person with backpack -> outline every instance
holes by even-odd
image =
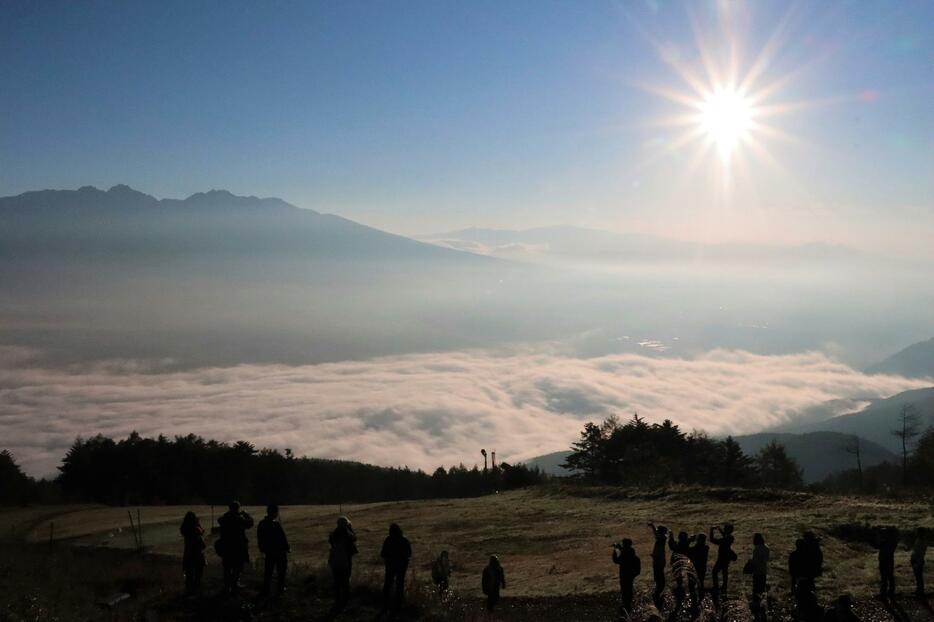
[[[448,551],[444,549],[438,558],[432,564],[431,569],[432,579],[438,590],[440,595],[444,596],[447,592],[449,588],[449,581],[452,571],[452,567]]]
[[[500,590],[506,588],[506,584],[504,570],[497,556],[491,554],[488,565],[484,569],[482,573],[481,585],[483,593],[487,596],[487,608],[490,612],[494,609],[500,598]]]
[[[215,544],[215,549],[222,559],[224,586],[225,593],[230,594],[236,593],[239,588],[239,579],[245,564],[249,563],[249,543],[245,532],[253,526],[254,522],[252,518],[247,512],[242,510],[238,501],[232,501],[228,506],[228,512],[218,518],[218,524],[220,528],[220,535]]]
[[[356,544],[357,537],[348,518],[343,515],[337,519],[336,527],[330,534],[328,539],[330,548],[328,559],[328,565],[332,572],[335,596],[334,610],[339,610],[345,606],[349,598],[350,582],[352,571],[353,556],[359,553]]]
[[[271,503],[267,508],[267,515],[259,524],[257,528],[257,540],[258,548],[265,555],[264,578],[262,592],[264,596],[269,594],[273,572],[275,571],[277,579],[277,594],[282,595],[285,590],[285,579],[288,556],[290,548],[286,535],[279,519],[279,509],[277,505]]]
[[[632,545],[632,539],[624,538],[622,542],[613,545],[612,561],[619,566],[619,578],[622,609],[628,617],[632,610],[633,592],[633,584],[635,579],[641,572],[641,561]]]

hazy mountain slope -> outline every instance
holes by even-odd
[[[563,468],[561,465],[572,452],[570,450],[554,452],[535,457],[525,461],[525,464],[537,467],[549,475],[562,477],[571,475],[573,472]]]
[[[882,361],[871,366],[865,370],[869,373],[890,374],[916,378],[934,378],[934,337],[926,341],[917,343],[903,349]]]
[[[847,434],[836,432],[816,432],[801,434],[768,432],[734,437],[746,454],[752,456],[771,441],[776,440],[785,447],[789,455],[796,460],[803,470],[806,483],[820,481],[830,473],[854,467],[856,459],[844,449],[850,438]],[[559,476],[566,476],[572,473],[560,466],[572,452],[560,451],[536,457],[526,461],[528,465],[538,467],[548,474]],[[897,455],[873,442],[863,439],[861,449],[863,466],[867,467],[885,461],[896,461]]]
[[[236,196],[223,190],[195,194],[183,200],[167,199],[159,200],[125,186],[115,186],[106,192],[88,186],[74,191],[47,190],[0,198],[0,252],[4,257],[77,255],[91,257],[125,254],[131,259],[145,255],[199,254],[225,253],[269,255],[294,255],[334,258],[360,258],[475,261],[489,263],[488,259],[476,257],[380,231],[336,216],[298,208],[281,200]]]
[[[934,387],[903,392],[888,398],[876,401],[859,412],[842,415],[818,422],[810,422],[799,427],[787,426],[786,431],[799,432],[828,431],[846,434],[854,434],[873,442],[892,452],[900,452],[899,440],[890,432],[897,427],[899,414],[903,405],[913,404],[922,418],[922,427],[934,424]]]
[[[442,246],[515,259],[540,260],[555,259],[603,262],[762,262],[766,263],[841,262],[865,259],[863,253],[841,246],[817,243],[789,246],[742,244],[705,244],[669,239],[653,235],[625,234],[566,225],[518,230],[472,228],[424,236],[419,238]]]
[[[235,196],[225,191],[200,192],[183,200],[157,199],[122,185],[104,191],[89,187],[71,191],[47,190],[0,198],[0,286],[6,298],[0,308],[0,343],[41,348],[68,362],[106,358],[167,358],[193,365],[251,362],[314,362],[483,344],[469,328],[486,321],[484,301],[509,275],[509,266],[501,260],[450,250],[381,231],[338,217],[298,208],[278,199]],[[514,332],[518,319],[511,325],[501,322],[480,335],[491,340]]]
[[[734,437],[747,455],[754,455],[767,444],[774,440],[783,445],[790,456],[794,458],[803,469],[805,481],[809,483],[819,481],[834,472],[855,467],[855,457],[845,451],[845,447],[853,440],[850,435],[838,432],[821,432],[798,434],[768,432]],[[897,462],[897,455],[874,442],[862,439],[860,449],[863,468],[886,461]]]

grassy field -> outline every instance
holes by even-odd
[[[615,568],[610,560],[611,544],[626,536],[632,538],[643,561],[643,574],[636,582],[643,592],[649,590],[651,536],[645,524],[651,520],[678,530],[707,531],[711,525],[729,521],[736,525],[738,563],[734,566],[732,592],[739,598],[750,591],[749,579],[739,571],[751,554],[753,532],[763,531],[771,548],[770,587],[776,603],[787,602],[787,556],[798,534],[810,528],[823,538],[826,571],[817,584],[824,601],[841,592],[851,592],[874,619],[894,619],[869,601],[877,589],[876,553],[869,545],[836,537],[838,526],[853,523],[894,524],[905,530],[921,525],[934,528],[934,506],[927,502],[896,502],[763,491],[700,490],[692,489],[645,492],[559,487],[545,487],[472,499],[387,503],[344,506],[298,506],[281,508],[282,521],[293,546],[293,582],[321,576],[327,556],[327,536],[340,512],[350,517],[358,533],[360,553],[355,570],[355,583],[376,587],[380,572],[379,547],[390,522],[399,522],[412,542],[414,553],[411,576],[414,586],[430,583],[430,561],[443,549],[449,550],[456,567],[451,587],[464,603],[479,599],[479,576],[489,553],[499,554],[505,568],[513,608],[530,608],[556,599],[608,608],[608,619],[613,619],[613,593],[617,587]],[[53,537],[58,545],[121,556],[134,547],[126,508],[72,506],[0,511],[0,532],[38,546]],[[173,593],[172,581],[182,584],[177,561],[182,545],[177,529],[184,511],[194,509],[207,527],[212,512],[209,507],[140,507],[144,546],[165,574],[160,592]],[[906,550],[900,550],[896,558],[899,590],[906,595],[914,588]],[[209,575],[217,572],[218,560],[209,547]],[[934,619],[922,606],[910,619]],[[249,508],[257,522],[264,513],[261,508]],[[562,619],[585,619],[564,612]],[[541,613],[536,619],[560,619]]]

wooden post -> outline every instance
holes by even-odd
[[[142,528],[140,513],[140,510],[138,506],[137,511],[137,518],[138,540],[138,550],[142,551],[143,547]]]
[[[127,510],[131,531],[133,535],[134,545],[139,550],[139,541],[136,528],[132,514],[131,510]]]

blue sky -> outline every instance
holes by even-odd
[[[0,196],[35,189],[126,183],[157,196],[181,196],[211,188],[284,198],[298,205],[336,213],[397,232],[415,234],[472,226],[526,227],[562,223],[717,240],[788,241],[821,240],[887,248],[927,246],[934,235],[934,4],[926,1],[773,2],[656,2],[39,2],[3,3],[0,11]],[[762,83],[795,73],[766,103],[790,108],[768,122],[794,141],[756,137],[772,164],[738,151],[730,168],[708,153],[692,168],[690,148],[665,151],[684,129],[656,122],[684,110],[645,86],[691,91],[664,58],[701,71],[700,47],[718,58],[729,41],[740,43],[741,68],[750,66],[783,19],[786,25]],[[708,40],[699,47],[694,29]]]

